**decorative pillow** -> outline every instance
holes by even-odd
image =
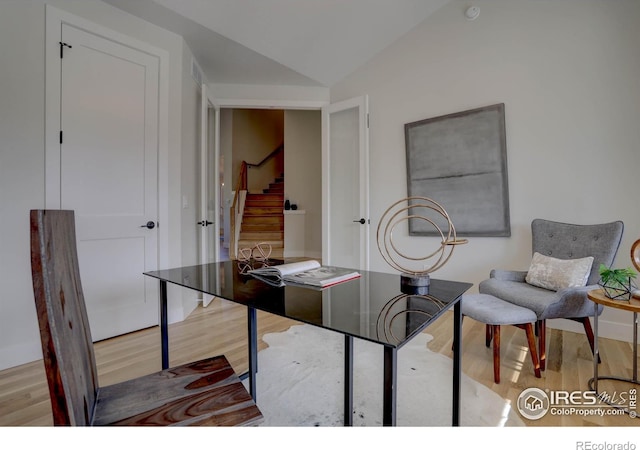
[[[536,252],[534,253],[530,267],[526,277],[526,282],[532,285],[555,291],[565,288],[585,286],[587,282],[592,266],[594,258],[588,257],[577,259],[564,260],[542,255]]]

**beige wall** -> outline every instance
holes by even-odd
[[[296,204],[300,210],[305,210],[305,256],[319,258],[322,254],[322,241],[321,218],[322,208],[321,185],[321,111],[286,110],[284,116],[285,168],[285,198]]]
[[[282,110],[254,109],[233,109],[232,140],[233,154],[232,171],[233,189],[235,189],[237,178],[242,161],[252,164],[258,164],[283,142],[284,132],[284,115]],[[284,170],[282,153],[277,157],[271,159],[261,167],[248,169],[248,192],[260,193]]]
[[[469,244],[457,248],[450,262],[434,276],[464,280],[478,284],[495,267],[527,270],[531,256],[530,220],[537,217],[575,223],[597,223],[623,219],[626,229],[615,266],[630,266],[629,251],[632,242],[640,237],[640,210],[638,206],[638,169],[640,165],[640,51],[640,2],[631,0],[610,1],[600,0],[476,0],[482,14],[473,22],[464,19],[465,2],[453,1],[330,90],[332,102],[368,93],[370,105],[371,179],[371,223],[374,228],[386,207],[407,194],[405,158],[404,123],[493,104],[505,102],[508,170],[512,236],[508,238],[471,238]],[[628,340],[631,335],[629,314],[608,309],[600,323],[603,334]],[[401,245],[433,247],[436,239],[406,236],[396,236]],[[371,269],[389,271],[373,240],[371,247]],[[561,321],[551,326],[568,327],[569,321]]]

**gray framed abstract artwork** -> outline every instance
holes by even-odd
[[[511,236],[510,223],[507,166],[504,103],[484,107],[427,119],[406,124],[405,131],[408,197],[427,197],[440,204],[448,213],[458,236]],[[439,236],[438,230],[428,221],[409,217],[409,236]],[[432,221],[446,233],[448,226],[446,220],[435,217]]]

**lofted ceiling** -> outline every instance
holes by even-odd
[[[215,83],[314,86],[330,87],[348,75],[380,51],[413,28],[450,0],[102,0],[107,3],[170,31],[182,35],[208,80]]]

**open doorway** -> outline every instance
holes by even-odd
[[[276,205],[281,214],[283,225],[282,232],[283,244],[279,254],[274,250],[274,256],[306,256],[319,259],[322,253],[321,230],[322,187],[321,170],[322,149],[321,136],[321,113],[319,109],[303,110],[244,108],[221,108],[219,125],[220,137],[220,186],[222,211],[221,234],[221,254],[228,255],[231,242],[231,213],[242,160],[249,165],[247,176],[248,192],[258,194],[266,190],[277,189],[281,176],[283,193],[280,201]],[[274,242],[272,234],[262,239],[259,234],[249,235],[249,240]],[[297,207],[295,211],[284,212],[284,204],[286,200]],[[280,220],[270,217],[264,217],[263,222]],[[269,209],[276,200],[270,199]],[[259,226],[265,224],[256,224],[254,228],[264,228]],[[282,153],[276,152],[282,145]]]

